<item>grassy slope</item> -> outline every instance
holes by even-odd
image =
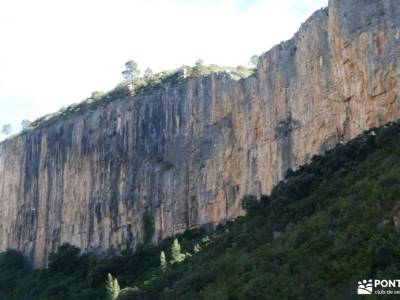
[[[122,299],[329,299],[346,299],[355,298],[357,280],[372,278],[396,279],[400,277],[400,235],[396,230],[393,219],[400,199],[400,125],[396,123],[366,133],[344,145],[340,145],[322,157],[314,157],[312,163],[295,172],[290,172],[288,179],[278,185],[270,196],[264,196],[258,204],[250,202],[247,215],[221,227],[207,237],[195,232],[189,232],[179,237],[183,250],[193,254],[183,262],[172,264],[163,272],[158,261],[161,249],[165,250],[169,260],[171,240],[167,240],[159,248],[147,246],[134,255],[114,256],[99,261],[91,255],[80,258],[73,253],[55,256],[49,270],[29,272],[3,265],[8,261],[15,265],[17,260],[3,254],[0,260],[0,289],[9,296],[5,299],[24,299],[30,293],[29,299],[95,299],[104,295],[104,280],[107,272],[111,272],[119,281],[121,286],[138,286],[140,291]],[[193,247],[198,242],[202,249],[194,254]]]

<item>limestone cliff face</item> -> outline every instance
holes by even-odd
[[[154,215],[155,229],[154,242],[189,228],[222,221],[242,214],[239,201],[243,195],[268,193],[283,176],[288,168],[295,168],[307,162],[315,154],[323,152],[341,141],[346,141],[368,128],[400,118],[400,6],[397,0],[331,0],[328,8],[316,12],[302,26],[292,39],[275,47],[260,58],[256,75],[243,80],[236,80],[227,74],[216,74],[175,84],[166,84],[162,88],[146,94],[117,100],[93,111],[72,115],[67,119],[0,143],[0,249],[18,248],[31,257],[37,266],[44,265],[48,254],[63,242],[70,242],[82,248],[99,251],[134,247],[143,240],[143,214],[146,209]]]

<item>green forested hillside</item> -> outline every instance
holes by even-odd
[[[51,255],[49,269],[32,271],[18,252],[9,251],[0,255],[0,290],[4,299],[117,299],[158,299],[347,299],[356,298],[357,281],[371,278],[400,279],[400,226],[400,216],[400,123],[393,123],[381,128],[368,131],[346,144],[338,146],[324,155],[314,157],[311,163],[294,172],[289,172],[286,180],[275,187],[271,195],[258,198],[247,196],[242,200],[248,214],[218,228],[213,233],[206,235],[198,231],[191,231],[177,237],[177,243],[170,239],[158,247],[144,245],[135,253],[111,254],[107,257],[100,259],[91,254],[79,256],[79,250],[67,244]],[[166,255],[160,264],[161,250]],[[121,290],[118,294],[117,280]],[[385,296],[375,296],[381,300]]]

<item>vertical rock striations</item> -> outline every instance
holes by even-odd
[[[339,142],[348,140],[368,128],[400,118],[400,7],[397,0],[331,0],[328,8],[317,11],[304,23],[293,38],[273,48],[260,58],[256,75],[239,81],[228,74],[222,73],[174,84],[166,84],[161,88],[145,94],[116,100],[92,111],[74,114],[63,120],[0,143],[0,249],[18,248],[31,257],[37,266],[45,264],[48,254],[63,242],[70,242],[86,250],[102,251],[136,246],[143,238],[143,216],[146,209],[152,213],[155,224],[154,242],[187,229],[232,218],[241,214],[240,199],[244,194],[268,193],[273,185],[283,178],[286,171],[309,161],[312,155],[323,152]]]

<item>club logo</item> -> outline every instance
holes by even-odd
[[[372,294],[373,290],[373,283],[372,279],[370,279],[368,280],[359,281],[358,283],[358,287],[357,292],[359,295],[367,295]]]

